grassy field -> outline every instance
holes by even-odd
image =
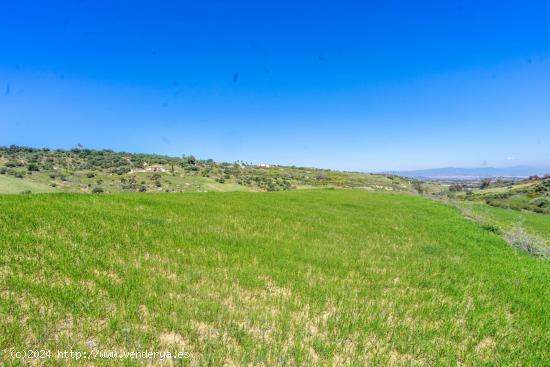
[[[16,364],[9,352],[26,349],[77,350],[157,350],[188,351],[192,357],[177,363],[197,365],[469,365],[546,365],[550,359],[550,262],[534,258],[510,247],[497,235],[464,218],[455,208],[413,195],[346,190],[303,190],[266,193],[245,192],[172,194],[134,193],[103,195],[66,194],[0,195],[0,363]],[[94,365],[134,365],[128,360],[95,360]],[[60,365],[60,360],[50,359],[33,364]],[[83,361],[63,361],[63,364],[83,365]]]
[[[72,192],[91,193],[94,187],[100,187],[109,193],[124,191],[123,185],[120,181],[121,177],[128,180],[132,179],[138,182],[137,187],[145,186],[140,183],[145,182],[148,191],[155,192],[173,191],[178,192],[195,192],[212,191],[216,192],[239,191],[250,191],[250,188],[233,182],[220,183],[211,178],[187,175],[173,175],[166,173],[157,174],[162,182],[162,186],[156,187],[151,179],[152,173],[141,173],[126,174],[121,176],[102,173],[98,173],[92,178],[85,177],[85,172],[72,173],[67,181],[53,180],[49,177],[47,172],[42,172],[21,178],[6,175],[0,175],[0,194],[19,194],[24,192],[37,193],[60,192]]]
[[[522,228],[529,234],[540,238],[544,243],[546,247],[550,249],[550,215],[525,211],[495,207],[481,203],[471,202],[455,202],[456,205],[472,214],[474,216],[479,218],[484,223],[490,225],[495,225],[503,231],[511,230],[516,227]]]
[[[18,194],[27,191],[44,193],[45,192],[53,192],[58,191],[52,187],[47,184],[37,181],[29,180],[25,180],[5,175],[0,175],[0,193],[11,194]]]

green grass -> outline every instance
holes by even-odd
[[[186,350],[195,365],[443,365],[546,365],[550,359],[550,262],[528,256],[508,246],[500,237],[463,218],[457,209],[416,196],[355,190],[304,190],[271,193],[121,194],[104,195],[50,194],[0,197],[0,360],[13,364],[9,351],[35,348],[88,350],[91,342],[100,350]],[[95,365],[123,365],[123,360],[99,360]],[[60,365],[59,360],[46,360],[45,365]]]
[[[544,240],[546,246],[550,248],[550,215],[525,211],[521,211],[490,206],[485,204],[468,202],[456,202],[456,205],[468,209],[475,215],[482,219],[484,223],[497,226],[505,230],[509,230],[516,226],[520,226],[528,233]]]
[[[18,194],[27,190],[36,193],[54,192],[58,190],[44,183],[27,179],[22,179],[11,176],[5,175],[0,175],[0,193],[13,194]]]

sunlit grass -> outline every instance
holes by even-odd
[[[510,230],[516,227],[521,227],[528,233],[539,238],[545,243],[546,247],[550,248],[550,215],[525,211],[495,207],[480,203],[462,201],[453,203],[469,211],[474,215],[479,217],[485,223],[497,226],[504,231]]]
[[[186,350],[192,355],[188,362],[200,365],[243,364],[286,365],[457,365],[543,365],[550,359],[550,262],[532,258],[508,246],[500,237],[463,218],[456,209],[415,196],[347,190],[313,190],[270,193],[130,194],[97,195],[51,194],[20,196],[0,196],[0,357],[10,364],[9,350],[27,348],[72,349],[131,350]],[[111,365],[123,362],[107,360],[95,364]],[[45,363],[59,365],[54,359]]]

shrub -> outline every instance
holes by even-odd
[[[506,232],[504,237],[507,242],[511,245],[521,250],[525,251],[534,256],[542,257],[546,257],[550,256],[550,250],[546,249],[543,241],[537,237],[528,234],[519,226],[517,225],[510,230]]]
[[[449,186],[449,191],[452,192],[460,192],[464,190],[464,185],[462,184],[454,184]]]
[[[496,200],[498,200],[507,199],[514,195],[513,194],[512,192],[499,192],[501,193],[496,193],[485,196],[489,199]]]
[[[119,166],[115,171],[116,174],[121,175],[128,173],[131,171],[131,168],[127,166]]]
[[[19,194],[26,195],[33,193],[31,191],[31,190],[25,190],[23,191]]]
[[[549,201],[544,197],[540,197],[535,199],[530,203],[540,208],[543,208],[549,206]]]
[[[139,192],[145,192],[147,191],[147,187],[144,185],[143,185],[139,188]]]
[[[37,164],[33,163],[29,163],[27,166],[27,170],[30,172],[38,172],[39,170],[39,168]]]
[[[100,187],[95,187],[92,189],[92,193],[98,194],[103,193],[104,193],[104,189]]]
[[[5,166],[8,167],[13,168],[21,166],[21,164],[17,161],[12,160],[7,162],[6,162]]]
[[[96,177],[95,176],[95,173],[91,172],[90,172],[88,173],[87,173],[86,177],[91,179],[92,178]]]

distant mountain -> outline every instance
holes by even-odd
[[[451,180],[472,180],[484,178],[494,178],[498,177],[509,178],[525,178],[534,175],[542,175],[550,173],[550,169],[546,168],[523,166],[513,166],[515,167],[499,168],[492,167],[470,168],[462,168],[450,167],[430,169],[406,171],[394,171],[390,173],[406,177],[428,179]]]

